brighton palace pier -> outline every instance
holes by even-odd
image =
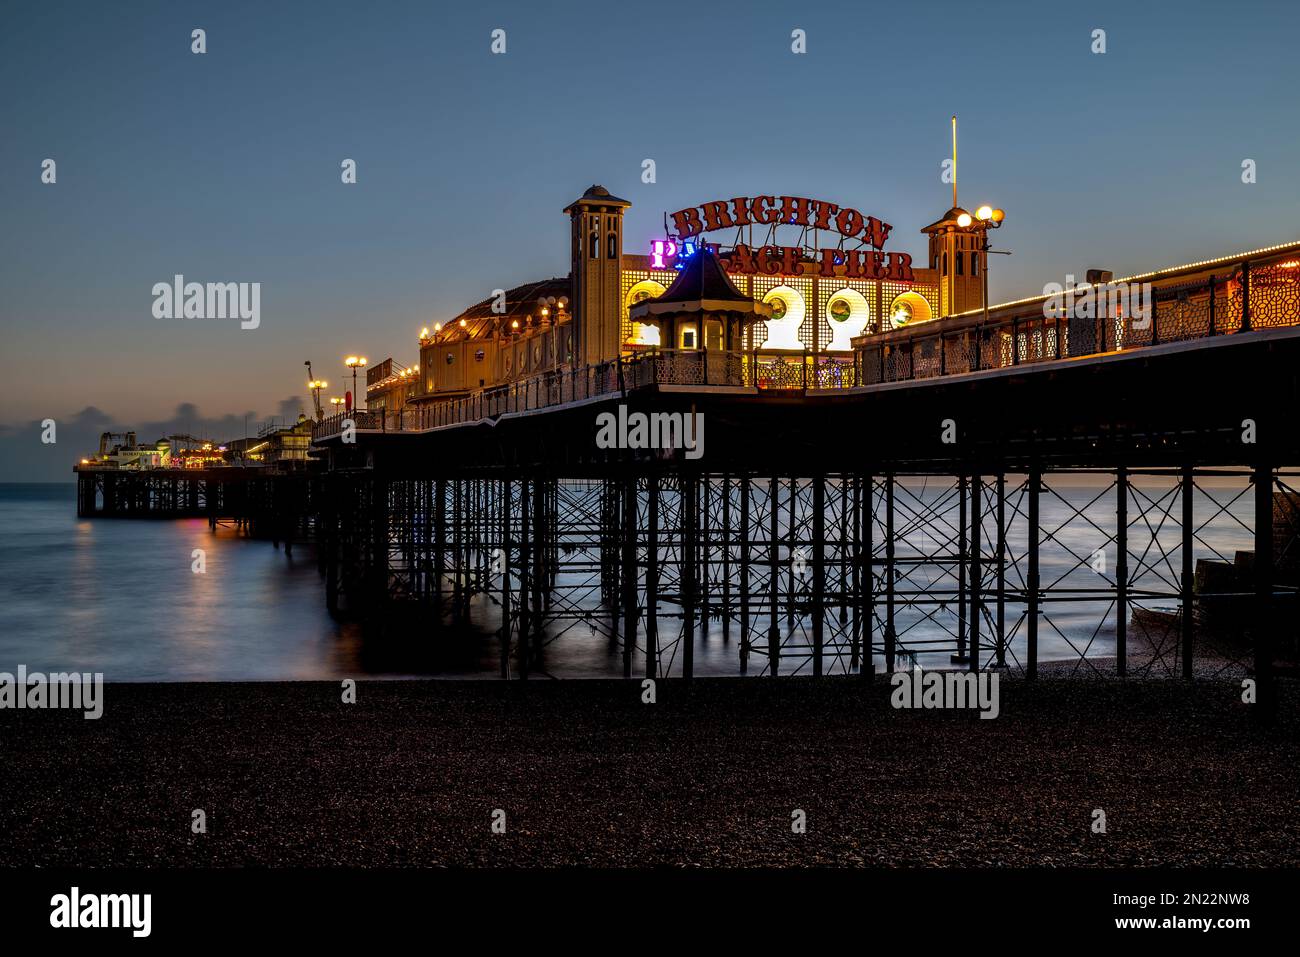
[[[1274,673],[1294,666],[1300,605],[1295,466],[1300,465],[1300,243],[1274,246],[1123,278],[1079,264],[1084,279],[1018,301],[984,305],[990,234],[1002,223],[1001,210],[952,208],[923,229],[925,252],[904,253],[892,226],[847,205],[784,195],[727,198],[668,212],[663,233],[632,252],[624,249],[625,201],[594,185],[567,206],[570,274],[503,289],[420,332],[418,366],[373,369],[366,408],[318,421],[312,441],[323,467],[309,498],[313,529],[329,607],[432,640],[473,631],[495,644],[504,678],[546,672],[549,649],[577,634],[601,636],[626,676],[692,676],[699,652],[751,675],[874,673],[906,667],[1004,668],[1032,678],[1047,670],[1109,675],[1254,676],[1267,703]],[[700,416],[698,449],[597,440],[601,423],[637,415]]]

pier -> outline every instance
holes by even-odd
[[[718,348],[648,348],[597,363],[571,363],[432,402],[322,416],[312,427],[313,461],[307,469],[77,469],[82,516],[204,517],[277,542],[313,541],[331,613],[398,625],[429,637],[478,630],[495,638],[502,678],[546,674],[547,648],[581,628],[610,642],[627,677],[693,677],[698,641],[720,642],[740,675],[878,674],[916,666],[1008,670],[1034,679],[1046,668],[1083,675],[1252,676],[1262,683],[1297,660],[1296,611],[1300,610],[1300,433],[1293,419],[1300,392],[1300,307],[1296,245],[1159,273],[1145,323],[1134,315],[1054,316],[1038,298],[859,336],[851,355],[759,349],[753,329],[764,316],[701,252],[683,281],[722,318]],[[601,442],[600,422],[699,421],[699,448]],[[1214,522],[1235,523],[1242,545],[1225,555],[1205,543]],[[580,342],[581,327],[556,326],[557,344]],[[673,331],[672,301],[657,318]]]
[[[76,465],[77,513],[82,518],[206,519],[212,528],[224,523],[251,537],[268,538],[292,551],[294,541],[307,542],[314,539],[319,480],[308,469],[284,470],[259,467],[218,467],[199,469],[116,469],[93,464]]]
[[[1058,613],[1092,610],[1099,632],[1114,627],[1111,675],[1208,673],[1268,676],[1279,661],[1295,661],[1300,437],[1292,416],[1300,390],[1300,308],[1252,312],[1249,300],[1220,298],[1224,274],[1271,282],[1290,249],[1265,260],[1202,268],[1157,293],[1149,329],[1098,320],[1087,327],[1044,317],[1041,302],[862,338],[848,369],[805,363],[796,384],[760,385],[752,355],[657,351],[546,375],[415,410],[335,416],[317,425],[313,442],[326,460],[319,540],[331,609],[369,616],[400,605],[422,608],[431,637],[446,623],[491,625],[499,635],[501,676],[526,677],[543,664],[546,646],[581,624],[621,648],[625,676],[692,676],[695,639],[707,629],[733,646],[738,673],[769,675],[888,672],[936,656],[964,669],[1005,668],[1036,677],[1043,635],[1056,633]],[[597,415],[623,407],[634,412],[703,415],[707,437],[703,455],[597,447]],[[1234,583],[1230,591],[1196,592],[1203,529],[1246,495],[1254,517],[1246,554],[1213,561]],[[1247,611],[1228,647],[1218,647],[1197,621],[1218,601]],[[1086,505],[1069,505],[1065,523],[1043,524],[1043,502],[1066,503],[1059,490],[1078,482],[1092,489]],[[1068,641],[1075,673],[1094,674],[1092,641]],[[1080,554],[1064,542],[1067,526],[1092,530],[1095,548]],[[932,637],[915,640],[922,622]]]

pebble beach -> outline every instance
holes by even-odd
[[[643,703],[640,681],[362,681],[347,705],[338,682],[108,684],[99,721],[71,711],[0,712],[0,747],[7,771],[0,779],[0,866],[9,867],[597,867],[1294,866],[1300,863],[1299,690],[1294,680],[1280,680],[1278,717],[1265,726],[1241,699],[1240,681],[1094,680],[1048,676],[1034,682],[1003,676],[999,718],[980,721],[973,712],[894,710],[885,678],[660,681],[654,704]],[[204,811],[207,833],[192,833],[194,810]],[[1105,813],[1106,833],[1094,832],[1097,808]],[[791,827],[803,811],[804,833]]]

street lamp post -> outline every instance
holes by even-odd
[[[313,401],[316,420],[319,421],[323,418],[323,412],[321,402],[321,396],[322,390],[328,386],[328,382],[323,380],[317,380],[313,379],[307,384],[311,393]]]
[[[368,361],[366,357],[362,356],[349,356],[344,359],[344,365],[352,370],[353,388],[351,393],[352,399],[352,411],[358,409],[357,374],[357,370],[362,367],[366,366]]]
[[[1005,217],[1004,210],[986,205],[977,208],[974,218],[968,213],[963,212],[957,218],[958,227],[965,229],[973,228],[977,233],[979,244],[982,291],[982,326],[976,337],[976,368],[978,368],[984,330],[988,326],[989,314],[988,281],[988,257],[991,250],[989,239],[989,230],[1001,227]],[[1014,341],[1012,347],[1014,355],[1018,347]]]

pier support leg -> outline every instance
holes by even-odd
[[[859,599],[854,614],[860,622],[859,628],[862,642],[862,674],[868,680],[874,680],[875,563],[874,558],[874,476],[873,471],[859,476],[859,523],[857,535],[861,543],[860,553],[863,557],[858,586]]]
[[[996,556],[997,569],[996,622],[996,663],[999,668],[1006,667],[1006,640],[1005,619],[1006,597],[1006,516],[1005,512],[1006,492],[1006,479],[1005,472],[999,471],[997,478],[997,510],[996,519],[997,523]]]
[[[625,678],[631,678],[638,615],[637,600],[638,569],[636,559],[637,497],[637,478],[630,474],[623,481],[622,522],[622,559],[621,563],[622,581],[622,612],[623,672]]]
[[[452,596],[451,600],[453,619],[458,622],[462,620],[462,599],[465,558],[464,553],[463,482],[459,480],[452,480],[452,516],[451,521],[452,543]]]
[[[1115,652],[1117,677],[1127,676],[1127,636],[1129,613],[1128,580],[1128,474],[1125,466],[1119,466],[1116,473],[1116,639]]]
[[[503,680],[508,680],[510,675],[511,615],[511,565],[510,558],[512,545],[511,526],[511,481],[508,477],[501,482],[500,520],[501,524],[500,546],[502,555],[501,566],[502,579],[500,596],[501,620],[499,633],[500,653],[500,672]]]
[[[1182,537],[1181,638],[1182,645],[1181,666],[1184,679],[1191,681],[1194,676],[1193,650],[1195,629],[1194,533],[1194,472],[1192,466],[1185,466],[1182,472],[1181,488],[1182,524]]]
[[[1267,722],[1273,718],[1276,710],[1276,700],[1273,671],[1273,632],[1276,622],[1274,611],[1274,553],[1273,490],[1274,484],[1272,463],[1265,462],[1257,465],[1254,471],[1255,548],[1254,565],[1256,618],[1254,624],[1254,673],[1256,681],[1256,705],[1260,718]]]
[[[440,629],[443,623],[443,594],[445,574],[446,524],[446,479],[440,478],[435,481],[434,526],[435,539],[433,560],[434,568],[434,593],[435,627]]]
[[[851,654],[850,669],[858,669],[862,660],[861,650],[862,628],[861,575],[862,555],[862,476],[859,472],[852,479],[851,506],[851,518],[847,537],[840,550],[850,555],[849,575],[851,581],[849,603],[852,607]],[[866,668],[862,666],[861,675],[866,676]]]
[[[657,658],[658,649],[657,630],[659,560],[659,520],[660,480],[657,473],[651,473],[647,480],[647,538],[645,671],[645,677],[651,679],[657,678],[658,663]]]
[[[825,476],[820,474],[813,477],[813,503],[812,564],[813,582],[812,607],[813,675],[820,678],[823,674],[824,660],[824,624],[826,607],[825,584]]]
[[[896,661],[896,634],[895,619],[896,607],[895,584],[896,579],[895,568],[896,543],[895,538],[895,476],[891,473],[886,476],[885,487],[885,562],[884,575],[886,594],[886,608],[885,647],[886,671],[891,674],[895,671]]]
[[[964,663],[968,660],[966,651],[968,618],[967,613],[968,593],[967,582],[968,540],[967,507],[968,491],[968,481],[966,475],[961,475],[958,481],[959,513],[958,543],[956,561],[957,586],[958,594],[957,602],[958,618],[957,652],[951,659],[952,664]]]
[[[386,603],[388,595],[389,561],[388,541],[389,529],[389,482],[386,478],[372,477],[369,482],[371,498],[370,507],[370,594],[368,598],[374,608],[382,608]]]
[[[546,480],[538,477],[533,484],[533,530],[532,563],[529,570],[532,596],[530,620],[532,624],[534,637],[533,648],[535,659],[540,665],[545,646],[545,628],[544,601],[548,544],[546,528],[545,494]]]
[[[712,518],[712,482],[708,474],[700,477],[698,486],[701,496],[698,511],[700,523],[697,527],[697,561],[699,589],[700,629],[701,639],[707,642],[710,613],[710,573],[713,562],[714,542],[714,528]]]
[[[520,678],[526,680],[529,676],[531,661],[530,575],[532,574],[530,526],[531,479],[526,477],[520,480],[520,513],[518,594],[517,607],[518,636],[517,647],[518,669]]]
[[[779,576],[779,478],[775,476],[771,479],[769,490],[770,534],[769,569],[769,601],[770,623],[768,635],[768,652],[770,672],[774,678],[779,674],[780,643],[779,602],[780,581]]]
[[[799,490],[798,477],[792,476],[790,480],[789,513],[787,530],[789,558],[788,567],[788,586],[786,600],[786,626],[788,634],[794,635],[795,610],[799,581],[796,572],[795,552],[798,547],[797,516],[797,507]]]
[[[721,572],[722,594],[721,619],[724,645],[729,645],[732,619],[732,584],[731,580],[732,568],[731,552],[732,546],[731,519],[731,499],[732,493],[731,476],[725,473],[722,477],[722,513],[721,517],[722,535],[722,553]]]
[[[982,476],[978,474],[972,475],[971,486],[970,554],[970,649],[969,671],[976,672],[980,670],[980,637],[982,613],[982,566],[981,559],[982,537]]]
[[[682,487],[681,513],[682,517],[682,594],[684,621],[682,640],[682,674],[685,679],[693,678],[693,661],[696,621],[698,516],[698,489],[699,475],[686,474],[681,477]]]
[[[750,651],[750,570],[751,544],[750,502],[751,477],[747,474],[740,476],[740,508],[741,518],[739,563],[740,567],[739,601],[740,605],[740,668],[742,675],[746,673]]]
[[[1026,678],[1030,680],[1037,678],[1039,606],[1040,593],[1039,588],[1039,494],[1041,483],[1041,472],[1035,465],[1029,473],[1027,493],[1028,546],[1026,587],[1027,591],[1026,622]]]
[[[836,592],[839,605],[839,623],[842,629],[847,626],[850,602],[849,574],[850,546],[850,538],[854,535],[852,522],[853,516],[850,500],[850,477],[846,474],[841,474],[838,478],[840,494],[838,541],[836,549],[839,558],[838,567],[838,578],[839,586]]]
[[[327,611],[333,615],[339,611],[338,592],[340,570],[339,565],[338,501],[340,476],[336,475],[328,475],[322,481],[322,527],[318,529],[318,546],[322,562],[321,569],[325,577]]]

